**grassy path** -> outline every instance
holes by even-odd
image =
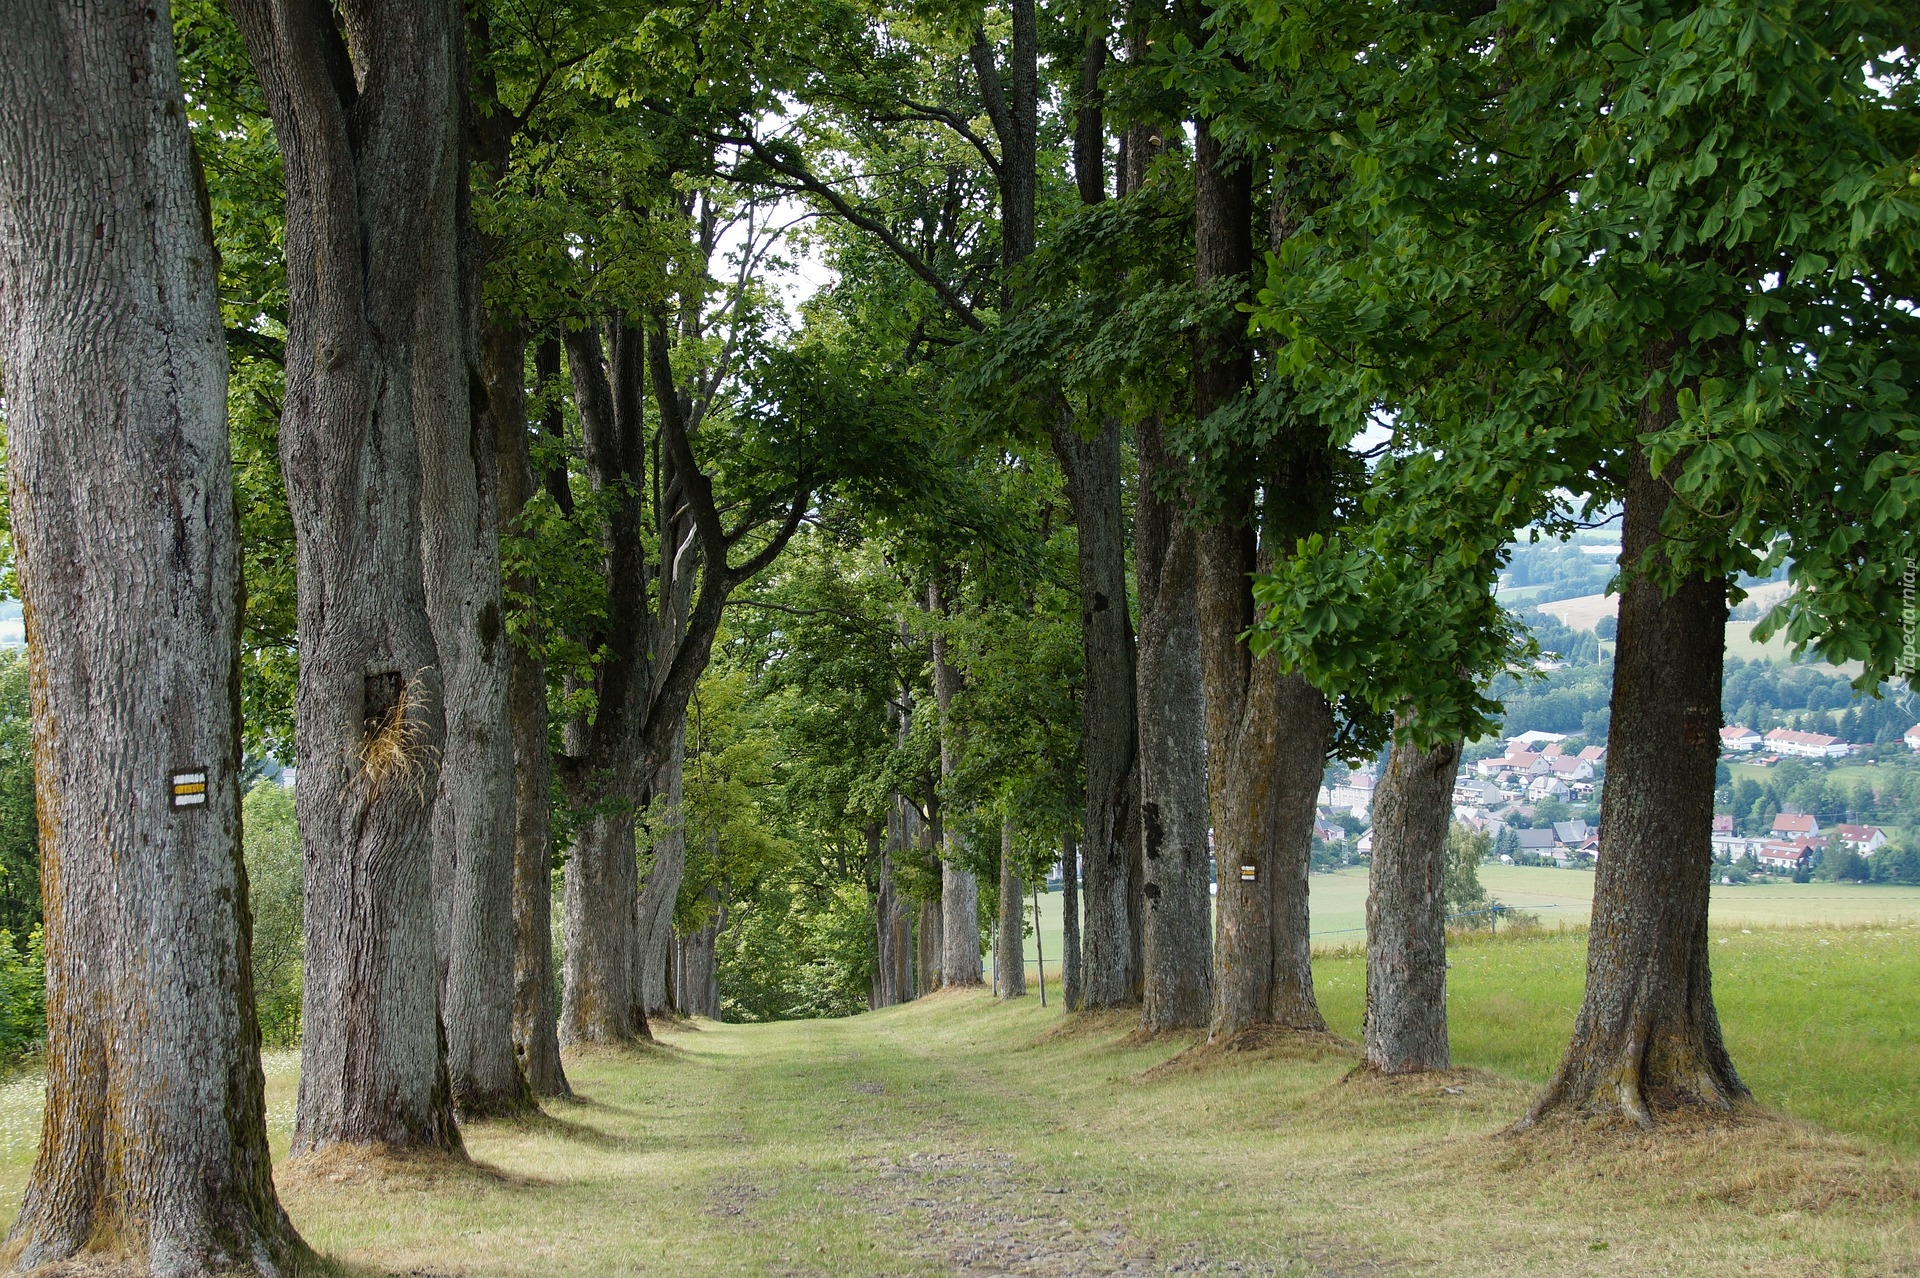
[[[355,1278],[509,1278],[522,1275],[1079,1275],[1083,1274],[1920,1275],[1920,1123],[1913,1114],[1920,1064],[1920,965],[1912,931],[1734,931],[1716,949],[1717,988],[1738,1062],[1766,1102],[1852,1124],[1852,1137],[1781,1117],[1645,1137],[1560,1131],[1503,1136],[1560,1046],[1579,990],[1578,936],[1461,946],[1452,978],[1456,1059],[1493,1068],[1386,1083],[1347,1080],[1352,1050],[1339,1039],[1282,1041],[1258,1052],[1182,1054],[1186,1041],[1135,1042],[1128,1015],[1067,1019],[1031,999],[999,1006],[984,994],[945,995],[851,1020],[667,1029],[654,1050],[574,1054],[568,1068],[582,1097],[533,1122],[469,1128],[474,1167],[384,1162],[352,1150],[277,1169],[285,1203],[307,1238]],[[0,1089],[0,1197],[17,1204],[37,1123],[37,1085],[24,1079]],[[1328,1017],[1343,1034],[1358,1031],[1358,960],[1330,953],[1318,965]],[[269,1117],[281,1159],[291,1127],[297,1057],[268,1057]]]
[[[1088,1019],[1063,1029],[1056,1009],[994,1005],[985,995],[949,995],[853,1020],[669,1030],[656,1051],[578,1056],[569,1066],[586,1102],[555,1106],[551,1121],[475,1128],[468,1139],[481,1170],[377,1166],[352,1153],[281,1173],[288,1208],[309,1239],[357,1275],[576,1275],[1583,1274],[1888,1274],[1920,1272],[1920,1169],[1902,1156],[1785,1121],[1661,1137],[1498,1136],[1531,1087],[1473,1071],[1388,1085],[1342,1081],[1352,1061],[1338,1042],[1170,1061],[1184,1044],[1130,1042],[1126,1018]],[[290,1077],[274,1077],[275,1120],[284,1126]]]

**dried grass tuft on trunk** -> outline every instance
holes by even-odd
[[[397,783],[411,787],[420,801],[425,802],[428,765],[435,760],[436,749],[425,713],[429,695],[422,672],[404,682],[391,706],[369,718],[370,730],[358,747],[359,777],[366,785],[369,802],[382,793],[389,784]]]

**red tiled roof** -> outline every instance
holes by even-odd
[[[1765,740],[1807,745],[1828,746],[1838,743],[1839,738],[1829,735],[1785,729],[1774,729],[1766,734]]]

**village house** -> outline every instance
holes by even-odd
[[[1854,747],[1830,735],[1779,728],[1768,732],[1764,739],[1766,746],[1780,754],[1808,758],[1842,758],[1853,752]]]
[[[1905,732],[1903,739],[1906,745],[1912,750],[1920,751],[1920,723]]]
[[[1554,823],[1552,829],[1556,843],[1572,847],[1579,847],[1595,831],[1584,819],[1575,818],[1570,820]]]
[[[1816,818],[1811,814],[1780,813],[1775,817],[1771,827],[1771,833],[1776,838],[1792,838],[1796,836],[1816,836],[1821,832]]]
[[[1588,780],[1594,776],[1594,764],[1576,756],[1558,755],[1544,760],[1550,772],[1562,780],[1570,783]]]
[[[1523,828],[1514,830],[1520,851],[1529,855],[1546,857],[1553,855],[1554,845],[1553,832],[1550,830],[1528,829]]]
[[[1720,747],[1723,752],[1732,753],[1745,753],[1759,750],[1763,744],[1763,738],[1751,728],[1744,725],[1727,725],[1720,730]]]
[[[1863,856],[1870,856],[1888,842],[1888,837],[1880,827],[1854,824],[1841,824],[1835,828],[1842,843],[1851,850]]]
[[[1728,815],[1714,815],[1711,839],[1713,854],[1716,860],[1729,863],[1738,860],[1752,852],[1760,841],[1739,835],[1736,831],[1734,816]]]
[[[1489,809],[1502,803],[1505,797],[1498,787],[1487,781],[1464,777],[1456,780],[1453,795],[1454,806],[1471,809]]]
[[[1551,773],[1534,777],[1527,788],[1527,796],[1536,802],[1550,797],[1570,802],[1571,790],[1567,783]]]
[[[1811,866],[1815,850],[1810,841],[1798,840],[1790,843],[1786,842],[1768,841],[1761,843],[1755,852],[1755,858],[1762,869],[1775,872],[1791,873]]]
[[[1506,775],[1531,776],[1543,759],[1542,755],[1526,748],[1509,745],[1506,754],[1481,760],[1475,766],[1476,772],[1483,778],[1498,778]]]

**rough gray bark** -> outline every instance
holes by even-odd
[[[1063,1006],[1071,1011],[1081,1010],[1081,946],[1079,892],[1079,855],[1076,841],[1070,830],[1062,837],[1063,919],[1063,948],[1061,974]]]
[[[915,933],[916,951],[915,974],[915,996],[924,996],[938,990],[941,984],[941,955],[944,933],[940,902],[936,899],[920,902]]]
[[[1210,827],[1207,786],[1205,705],[1199,660],[1196,543],[1175,495],[1182,463],[1165,445],[1162,424],[1156,415],[1135,425],[1135,445],[1138,469],[1133,536],[1140,629],[1136,672],[1144,889],[1142,1027],[1150,1032],[1205,1026],[1212,1015],[1214,995]],[[1150,124],[1133,124],[1123,140],[1120,185],[1123,196],[1140,191],[1162,139]],[[1139,66],[1148,56],[1146,23],[1132,20],[1128,36],[1131,62]]]
[[[1246,1028],[1264,1024],[1324,1030],[1312,988],[1307,891],[1313,809],[1332,721],[1324,698],[1297,675],[1282,677],[1273,658],[1255,659],[1239,637],[1253,622],[1251,574],[1263,565],[1253,522],[1253,493],[1248,489],[1222,495],[1220,511],[1195,534],[1201,671],[1205,703],[1208,790],[1219,872],[1213,1038],[1229,1040]],[[1204,120],[1195,127],[1195,284],[1207,290],[1233,279],[1248,287],[1252,265],[1252,176],[1247,160],[1226,154]],[[1252,382],[1251,353],[1243,332],[1236,327],[1196,340],[1194,356],[1195,414],[1203,418],[1237,399]]]
[[[413,394],[421,463],[421,534],[428,617],[434,638],[446,708],[446,730],[433,817],[433,840],[438,899],[436,941],[442,964],[441,996],[448,1071],[456,1108],[463,1117],[475,1118],[523,1112],[534,1105],[513,1045],[512,871],[514,848],[513,744],[509,708],[511,662],[505,641],[494,432],[472,390],[478,376],[477,351],[470,340],[478,309],[467,301],[480,282],[460,287],[468,271],[451,240],[428,243],[415,349]]]
[[[635,816],[630,809],[591,814],[581,821],[566,862],[563,897],[563,1002],[557,1037],[564,1044],[588,1042],[611,1043],[651,1037],[632,984],[636,966],[634,914],[638,888],[635,855]]]
[[[513,937],[512,1043],[527,1083],[536,1096],[571,1095],[559,1052],[551,952],[551,904],[552,878],[551,783],[544,661],[532,642],[510,645],[510,720],[513,754],[514,838],[511,889]],[[527,334],[517,323],[491,324],[483,332],[481,366],[495,438],[495,452],[502,521],[511,524],[533,495],[525,388]],[[530,595],[534,582],[516,581],[516,593]]]
[[[1446,1005],[1445,876],[1453,790],[1462,744],[1455,739],[1426,750],[1401,742],[1392,748],[1373,802],[1373,846],[1367,914],[1367,980],[1363,1040],[1364,1063],[1371,1069],[1389,1075],[1450,1068]]]
[[[1637,445],[1630,456],[1620,561],[1629,575],[1620,605],[1605,786],[1584,999],[1567,1052],[1550,1084],[1524,1120],[1530,1123],[1553,1109],[1623,1115],[1643,1127],[1653,1126],[1658,1110],[1686,1106],[1724,1111],[1750,1095],[1726,1052],[1713,1000],[1707,927],[1712,865],[1710,833],[1720,726],[1726,604],[1725,579],[1693,577],[1668,595],[1640,566],[1662,564],[1661,526],[1674,497]],[[1642,405],[1640,432],[1665,430],[1678,416],[1671,386]],[[1648,355],[1649,372],[1671,361],[1673,344],[1660,342]]]
[[[514,951],[503,939],[511,935],[515,823],[514,748],[511,727],[511,659],[505,634],[500,552],[500,496],[491,395],[483,393],[481,271],[486,248],[474,227],[464,165],[456,175],[459,236],[440,248],[451,260],[426,262],[416,345],[414,393],[422,468],[422,551],[428,607],[446,699],[446,735],[433,821],[436,935],[449,1074],[456,1106],[463,1118],[525,1112],[534,1102],[516,1056],[513,1034]],[[506,166],[505,137],[485,158],[499,171]],[[490,140],[465,127],[462,135],[476,152]],[[467,73],[463,56],[456,72],[463,87]]]
[[[903,820],[897,795],[890,807],[884,827],[870,827],[867,833],[870,858],[875,866],[876,884],[874,902],[876,965],[869,1006],[876,1009],[895,1005],[907,999],[909,918],[896,882],[893,867],[894,857],[901,844]]]
[[[665,806],[653,819],[654,837],[637,903],[636,958],[640,965],[637,981],[649,1015],[669,1009],[668,952],[673,934],[673,917],[686,865],[685,825],[682,808],[685,749],[685,721],[674,735],[666,760],[653,779],[652,792]]]
[[[600,336],[593,327],[567,333],[564,344],[584,446],[584,470],[597,492],[612,494],[599,531],[610,603],[608,624],[586,639],[607,653],[595,670],[595,713],[592,721],[569,724],[562,772],[571,805],[582,815],[567,859],[563,893],[563,1002],[558,1034],[561,1042],[617,1043],[650,1036],[635,976],[638,972],[636,814],[648,801],[642,734],[649,707],[649,613],[644,552],[640,537],[645,448],[639,396],[643,335],[616,316],[610,323],[612,375],[603,363]]]
[[[1028,993],[1024,962],[1024,885],[1018,870],[1011,822],[1003,821],[999,865],[999,900],[996,954],[996,981],[1000,998],[1023,997]]]
[[[1082,696],[1082,738],[1087,794],[1083,831],[1084,903],[1080,991],[1084,1007],[1114,1006],[1141,997],[1139,898],[1143,887],[1136,872],[1141,850],[1137,770],[1134,638],[1128,612],[1118,424],[1109,418],[1092,440],[1082,439],[1064,416],[1053,428],[1053,448],[1061,463],[1078,533],[1078,568],[1085,684]]]
[[[0,359],[5,369],[11,532],[27,620],[47,951],[47,1085],[41,1144],[6,1251],[27,1270],[95,1250],[131,1257],[151,1274],[288,1273],[306,1257],[272,1185],[249,950],[251,925],[241,847],[238,639],[240,584],[226,418],[227,363],[217,303],[215,255],[184,118],[168,6],[95,0],[59,5],[0,0]],[[190,806],[173,807],[176,773],[203,774]]]
[[[1201,681],[1195,537],[1157,487],[1172,467],[1156,419],[1135,428],[1139,460],[1135,529],[1135,562],[1142,623],[1137,667],[1142,845],[1145,874],[1143,1028],[1151,1032],[1205,1026],[1213,1013],[1213,980],[1205,703]]]
[[[333,8],[231,0],[272,116],[285,172],[289,351],[312,354],[289,360],[279,447],[296,537],[300,677],[296,703],[297,809],[306,859],[306,957],[301,1080],[293,1148],[298,1155],[338,1141],[459,1149],[438,1018],[430,891],[431,815],[445,726],[438,656],[427,617],[421,550],[419,438],[414,397],[417,345],[453,270],[457,187],[462,165],[459,108],[462,61],[455,9],[432,0],[346,1]]]
[[[936,843],[941,849],[941,918],[943,930],[940,949],[940,983],[942,988],[983,985],[984,975],[980,949],[978,884],[974,875],[957,863],[964,853],[959,834],[940,820],[935,812]],[[958,763],[958,742],[954,739],[950,723],[950,705],[960,686],[960,675],[946,659],[946,639],[936,624],[931,643],[934,690],[941,719],[941,778],[950,776]],[[928,612],[937,618],[945,613],[937,582],[928,586]]]
[[[985,982],[980,948],[978,884],[975,875],[943,859],[941,912],[942,932],[939,967],[941,988],[980,986]],[[957,834],[949,832],[947,842],[948,856],[958,856],[960,851]]]

